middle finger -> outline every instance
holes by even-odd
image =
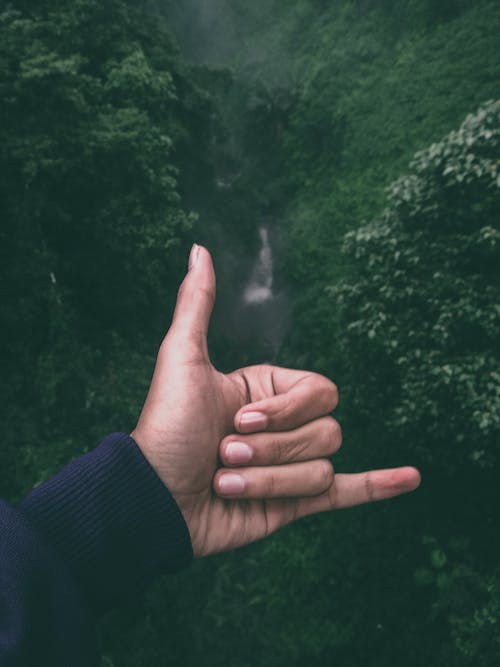
[[[278,432],[263,432],[251,434],[231,434],[222,440],[219,450],[220,459],[225,466],[258,465],[271,465],[310,460],[329,456],[338,451],[342,442],[342,435],[340,426],[336,420],[328,416],[311,421],[295,430]]]

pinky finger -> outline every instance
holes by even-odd
[[[353,474],[337,474],[332,485],[324,494],[311,498],[301,498],[296,501],[296,518],[302,517],[316,513],[330,510],[346,508],[366,503],[387,499],[413,491],[420,485],[421,478],[418,470],[412,467],[401,467],[392,469],[376,470]]]

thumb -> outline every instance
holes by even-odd
[[[216,281],[214,269],[210,254],[207,249],[194,243],[189,258],[189,270],[179,289],[172,325],[169,332],[190,342],[195,342],[206,350],[206,339],[211,315],[215,301],[216,291]]]

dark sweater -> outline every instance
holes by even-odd
[[[109,435],[94,451],[73,461],[52,478],[34,489],[16,509],[0,500],[0,667],[47,665],[54,667],[87,667],[100,665],[95,634],[95,619],[104,611],[140,589],[156,574],[180,570],[192,561],[192,549],[188,529],[174,499],[148,463],[131,437],[124,433]]]

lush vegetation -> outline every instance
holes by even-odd
[[[111,614],[102,626],[103,665],[218,665],[288,667],[303,665],[496,665],[500,646],[498,498],[500,399],[498,276],[499,255],[500,165],[500,9],[494,1],[297,0],[187,2],[111,0],[17,0],[0,10],[0,238],[2,297],[1,398],[1,495],[14,499],[109,431],[133,428],[191,241],[200,239],[214,250],[223,308],[215,317],[211,343],[219,367],[240,365],[262,352],[230,331],[228,313],[258,245],[256,230],[263,218],[272,221],[278,255],[278,279],[296,292],[292,324],[277,359],[284,364],[309,367],[334,377],[341,389],[345,446],[335,461],[337,469],[416,463],[425,481],[418,494],[391,503],[305,520],[261,544],[195,564],[188,572],[156,582],[142,600]]]
[[[498,158],[500,143],[500,101],[488,103],[466,119],[460,129],[416,155],[409,174],[396,180],[389,188],[387,209],[376,220],[345,235],[345,250],[354,260],[354,276],[329,290],[345,333],[339,343],[339,359],[350,359],[351,397],[367,419],[378,421],[374,414],[380,414],[379,428],[418,453],[420,458],[451,475],[463,466],[487,468],[497,466],[500,419],[499,360],[496,355],[500,328],[500,312],[496,303],[497,275],[500,258],[496,220],[500,174]],[[452,409],[460,404],[460,412]]]
[[[207,97],[186,74],[166,31],[157,27],[152,17],[122,2],[35,3],[24,3],[24,9],[10,7],[1,14],[0,64],[2,105],[0,109],[2,254],[2,323],[6,341],[2,348],[2,403],[11,405],[3,420],[4,442],[12,444],[12,457],[3,464],[10,493],[19,493],[33,474],[40,478],[99,434],[110,418],[129,421],[133,384],[145,386],[144,351],[151,356],[166,320],[164,313],[175,292],[174,284],[183,268],[192,218],[182,207],[179,194],[179,168],[182,161],[185,179],[191,176],[187,168],[197,150],[203,146],[209,115]],[[131,349],[136,352],[139,371],[128,363]],[[41,445],[51,442],[49,457]]]

